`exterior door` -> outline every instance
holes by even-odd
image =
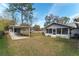
[[[53,29],[53,35],[56,35],[56,29]]]

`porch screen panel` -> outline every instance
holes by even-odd
[[[57,28],[57,34],[61,34],[61,28]]]
[[[62,34],[68,34],[68,28],[62,28]]]
[[[52,33],[52,29],[49,29],[49,33]]]

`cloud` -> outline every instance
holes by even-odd
[[[33,14],[33,26],[36,24],[41,26],[42,28],[41,22],[42,24],[42,19],[41,21],[42,18],[38,11],[35,11]]]
[[[0,5],[5,8],[8,8],[8,4],[4,3],[1,3]]]
[[[53,3],[51,9],[49,9],[48,14],[49,14],[53,13],[54,15],[58,14],[61,9],[61,7],[64,7],[68,4],[63,3],[65,4],[61,3],[55,3],[54,5]]]
[[[49,10],[47,14],[47,15],[53,13],[54,15],[57,11],[54,10],[56,6],[56,4],[52,4],[52,6]]]
[[[70,17],[71,19],[77,17],[79,17],[79,13],[77,13],[71,16]]]
[[[37,17],[38,21],[35,22],[35,24],[37,24],[41,26],[42,28],[43,26],[45,21],[44,17],[45,19],[45,16],[51,14],[56,15],[61,17],[64,16],[70,17],[70,22],[72,22],[74,17],[79,16],[79,4],[75,4],[74,2],[74,4],[66,3],[54,3],[56,4],[52,4],[51,8],[49,8],[48,12],[41,15],[40,14],[38,11],[34,12],[35,13],[35,17]]]
[[[79,4],[71,3],[71,4],[70,3],[56,3],[56,4],[52,4],[52,7],[49,10],[48,14],[51,14],[51,13],[55,15],[58,15],[58,16],[65,16],[66,14],[68,14],[68,16],[70,16],[70,14],[72,14],[72,13],[74,14],[74,13],[78,13],[79,12]],[[70,13],[69,13],[70,12]],[[69,13],[69,14],[68,13]]]
[[[65,4],[61,3],[56,3],[51,5],[53,6],[49,9],[48,14],[52,14],[57,15],[61,12],[63,7],[67,6],[67,4],[63,3]]]

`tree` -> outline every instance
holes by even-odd
[[[15,18],[14,14],[15,14],[16,11],[18,6],[17,7],[17,3],[13,4],[15,3],[9,3],[8,6],[9,8],[6,9],[6,11],[11,13],[12,17],[12,19],[16,21]]]
[[[74,21],[78,29],[79,27],[79,17],[75,18],[74,17]]]
[[[33,8],[31,3],[11,3],[10,2],[9,7],[7,10],[12,13],[12,18],[15,19],[14,16],[14,15],[15,12],[19,12],[21,15],[21,21],[23,25],[24,20],[29,21],[30,18],[30,21],[32,17],[29,17],[34,14],[31,14],[32,12],[35,8]]]
[[[32,18],[33,12],[32,12],[35,8],[32,7],[32,4],[28,3],[23,3],[18,5],[20,5],[19,11],[20,9],[21,13],[21,16],[22,24],[24,20],[28,23],[28,22],[32,23],[29,21],[33,19]]]
[[[34,25],[33,28],[35,31],[40,31],[40,26],[38,25]]]
[[[70,19],[71,18],[64,16],[66,17],[61,17],[60,20],[62,20],[65,25]]]
[[[75,22],[79,22],[79,17],[75,18],[74,19]]]
[[[54,22],[53,23],[57,22],[58,19],[59,21],[59,16],[56,16],[52,14],[49,15],[51,20],[50,19],[50,23]]]
[[[45,22],[45,26],[49,24],[50,24],[51,20],[51,17],[50,16],[46,16],[45,18],[46,24]]]
[[[14,25],[15,23],[15,21],[13,20],[4,19],[0,19],[0,32],[2,29],[2,31],[6,29],[8,29],[9,25]]]
[[[51,19],[51,17],[50,16],[46,16],[45,19],[47,23],[50,23]]]
[[[58,19],[59,21],[59,16],[54,16],[53,14],[49,14],[51,15],[45,17],[45,22],[44,26],[46,26],[50,24],[51,23],[57,23]]]
[[[60,19],[59,16],[54,16],[52,22],[54,23],[58,23],[56,22]]]
[[[56,23],[65,24],[70,20],[70,18],[65,16],[66,17],[62,17],[56,16],[52,14],[50,14],[50,15],[45,17],[45,21],[44,26],[46,26],[52,23]]]

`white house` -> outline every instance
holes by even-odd
[[[67,25],[63,24],[53,23],[51,24],[50,24],[47,26],[46,26],[44,30],[46,30],[44,32],[45,36],[57,37],[68,38],[69,40],[69,38],[77,36],[78,38],[79,34],[79,27],[78,29],[75,23],[69,24],[65,24]]]

